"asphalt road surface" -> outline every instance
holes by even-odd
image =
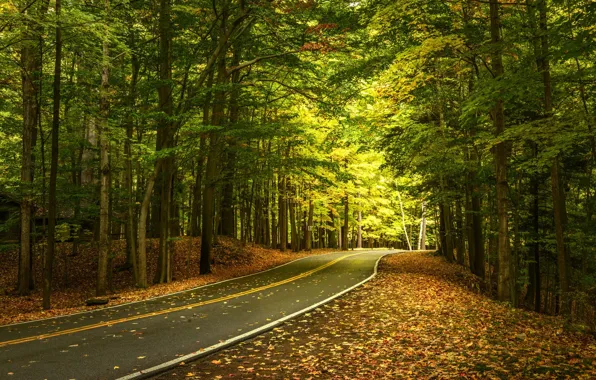
[[[149,300],[62,317],[0,327],[0,379],[94,379],[143,378],[184,361],[188,361],[250,337],[271,328],[289,318],[318,306],[365,281],[375,273],[378,260],[383,256],[394,251],[377,250],[336,253],[304,258],[265,272]]]

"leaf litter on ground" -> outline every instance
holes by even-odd
[[[253,339],[195,362],[189,363],[158,376],[160,380],[181,378],[204,379],[238,378],[303,379],[529,379],[596,379],[596,341],[592,335],[565,330],[563,319],[512,308],[478,293],[477,279],[463,268],[428,253],[413,252],[383,258],[378,277],[349,294]]]

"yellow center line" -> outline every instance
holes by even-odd
[[[192,308],[220,302],[236,298],[286,284],[313,274],[331,266],[349,257],[359,254],[360,253],[353,253],[338,258],[318,267],[290,278],[259,287],[254,288],[241,292],[232,294],[218,298],[166,309],[148,313],[126,317],[75,328],[63,330],[45,334],[0,342],[0,347],[2,347],[60,336],[94,329],[104,327],[108,327],[117,324],[170,313]]]

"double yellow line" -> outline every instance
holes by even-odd
[[[311,275],[315,273],[331,266],[349,257],[359,254],[359,252],[342,256],[325,264],[313,269],[295,276],[276,282],[266,285],[254,288],[241,292],[232,294],[218,298],[166,309],[149,313],[136,315],[112,320],[93,324],[76,328],[68,329],[40,335],[0,342],[0,348],[6,346],[13,345],[65,335],[71,334],[103,327],[109,327],[113,325],[161,315],[216,303],[236,298],[286,284]]]

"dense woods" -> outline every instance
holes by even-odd
[[[395,245],[405,238],[397,214],[400,203],[392,191],[396,185],[382,167],[383,155],[373,148],[381,135],[358,114],[361,87],[359,73],[346,71],[345,61],[361,43],[350,35],[348,26],[360,22],[356,7],[338,3],[229,1],[174,3],[166,0],[158,2],[64,2],[9,3],[3,16],[2,147],[2,205],[7,211],[3,220],[3,243],[19,243],[18,294],[25,295],[38,288],[44,289],[44,308],[50,308],[52,281],[62,281],[53,274],[53,262],[78,255],[82,244],[96,246],[97,260],[96,296],[108,294],[113,270],[128,270],[139,288],[172,281],[173,244],[184,235],[200,239],[200,262],[189,264],[199,266],[202,274],[210,273],[212,249],[221,235],[237,239],[243,244],[253,243],[294,252],[326,247],[341,249]],[[115,268],[112,261],[120,253],[110,242],[125,239],[128,266]],[[44,283],[34,283],[34,257],[43,257]],[[71,252],[56,254],[56,242],[71,242]],[[157,271],[148,274],[148,255],[157,255]],[[160,242],[157,250],[148,249],[147,240],[155,238]]]
[[[577,323],[594,324],[596,303],[594,197],[596,74],[594,65],[596,4],[587,0],[526,0],[522,1],[430,0],[289,0],[147,1],[13,0],[0,4],[0,236],[3,256],[18,251],[18,281],[10,291],[22,296],[43,288],[43,307],[50,309],[54,262],[78,255],[82,244],[97,247],[97,296],[109,294],[111,273],[127,269],[139,288],[172,281],[172,265],[176,242],[185,236],[200,240],[200,273],[209,274],[213,249],[221,236],[292,252],[325,247],[343,249],[384,246],[406,249],[437,249],[446,259],[468,268],[499,300],[547,314],[562,314]],[[34,258],[43,258],[43,282],[35,281]],[[126,267],[114,268],[113,257],[126,254]],[[156,272],[147,273],[149,255],[157,257]],[[69,242],[70,252],[57,254],[57,242]],[[125,253],[113,249],[113,240],[125,240]],[[147,240],[159,239],[157,250]]]
[[[380,78],[378,87],[384,101],[376,104],[392,124],[382,143],[389,166],[417,180],[410,182],[410,193],[422,197],[438,209],[440,250],[447,259],[467,265],[501,301],[551,314],[559,314],[593,325],[595,304],[593,195],[594,143],[594,33],[595,3],[579,1],[545,1],[504,2],[492,0],[488,2],[397,2],[377,14],[379,36],[391,31],[402,37],[395,45],[395,56]]]

